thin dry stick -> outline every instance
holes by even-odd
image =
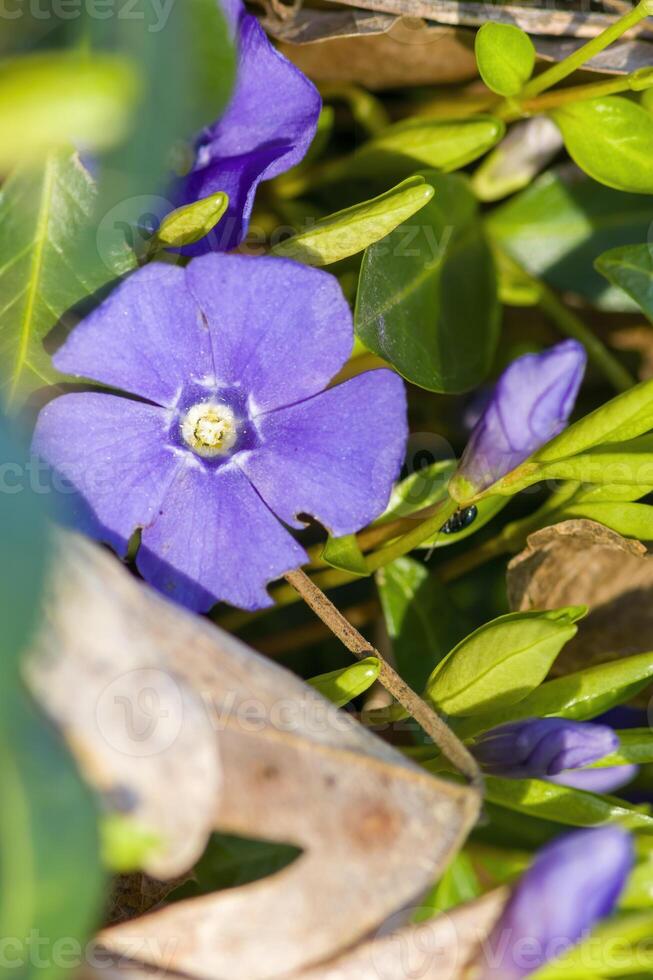
[[[286,574],[285,578],[337,638],[360,660],[371,655],[379,659],[380,665],[379,680],[386,689],[409,713],[419,724],[440,750],[473,785],[478,787],[482,785],[482,776],[477,762],[457,736],[424,700],[411,689],[373,646],[357,631],[328,598],[302,570],[297,570]]]

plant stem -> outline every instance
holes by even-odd
[[[367,566],[371,573],[408,553],[430,538],[434,536],[459,507],[458,502],[448,498],[431,518],[421,522],[409,532],[378,551],[370,553],[367,557]]]
[[[410,714],[419,724],[440,750],[475,787],[482,788],[482,777],[478,764],[465,746],[429,705],[411,689],[385,659],[349,622],[308,576],[301,569],[286,574],[286,579],[307,604],[352,654],[360,660],[371,655],[379,659],[380,666],[379,680],[386,689]]]
[[[572,86],[544,94],[538,97],[524,100],[520,99],[516,108],[505,103],[494,113],[507,122],[512,122],[526,115],[532,115],[545,112],[562,105],[632,90],[632,86],[630,76],[622,76],[615,79],[583,85]],[[650,85],[653,86],[653,78]]]
[[[596,37],[589,41],[563,60],[532,79],[524,88],[520,94],[520,99],[530,99],[556,84],[568,76],[620,38],[623,34],[650,15],[649,0],[643,0],[639,4]]]
[[[585,347],[590,361],[596,365],[619,393],[634,386],[635,381],[629,373],[610,352],[602,342],[583,322],[579,317],[561,302],[553,291],[537,280],[539,291],[539,306],[556,324],[562,333],[579,341]]]

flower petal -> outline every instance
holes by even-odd
[[[563,429],[572,410],[585,369],[586,355],[584,348],[575,340],[567,340],[540,354],[527,354],[515,360],[501,376],[478,421],[463,455],[455,480],[464,479],[475,492],[485,489],[515,468]]]
[[[155,517],[160,503],[178,465],[178,457],[166,443],[169,424],[167,414],[161,408],[106,394],[88,392],[64,395],[48,404],[39,414],[32,446],[34,452],[75,488],[76,494],[66,495],[65,503],[70,505],[63,517],[80,530],[109,544],[122,555],[126,553],[128,541],[135,529],[149,524]]]
[[[281,258],[214,255],[193,260],[186,270],[189,289],[207,319],[212,339],[217,377],[225,384],[240,386],[250,397],[250,409],[254,414],[293,403],[321,391],[342,366],[350,354],[353,342],[353,326],[351,312],[336,279],[327,273]]]
[[[172,405],[183,383],[213,374],[211,347],[207,329],[187,290],[184,269],[156,263],[137,271],[115,289],[105,301],[77,326],[54,357],[54,365],[62,372],[88,378],[146,398],[161,405]]]
[[[318,91],[302,72],[273,47],[255,16],[242,12],[239,23],[239,60],[235,92],[226,111],[216,123],[203,132],[198,142],[195,166],[181,186],[181,203],[188,203],[219,190],[230,192],[223,180],[229,174],[233,194],[235,168],[242,168],[241,177],[235,181],[238,191],[237,201],[232,201],[232,217],[236,218],[228,242],[219,246],[226,249],[234,248],[246,234],[256,188],[260,180],[273,178],[291,168],[303,158],[315,134],[322,101]],[[209,240],[202,243],[206,251],[213,244]]]
[[[272,602],[265,588],[266,584],[307,561],[305,552],[268,509],[237,466],[226,465],[213,469],[189,458],[188,464],[181,466],[166,495],[155,523],[143,531],[137,565],[144,578],[162,592],[181,604],[198,611],[206,611],[219,600],[242,608],[251,610],[270,606]]]
[[[320,520],[333,534],[344,535],[358,530],[383,512],[403,460],[407,433],[405,392],[402,380],[390,370],[380,370],[366,373],[301,403],[261,416],[258,420],[262,446],[239,457],[238,462],[268,505],[284,522],[300,527],[296,516],[304,511]]]
[[[549,781],[572,788],[600,794],[612,793],[621,788],[634,779],[639,770],[637,766],[624,764],[619,766],[571,770],[549,778]]]

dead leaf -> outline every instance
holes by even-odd
[[[619,329],[612,332],[609,338],[610,344],[617,349],[629,352],[636,352],[641,358],[638,374],[640,380],[647,380],[653,377],[653,327],[649,325],[643,325]]]
[[[167,834],[167,869],[175,863],[175,845],[188,857],[210,826],[228,834],[294,844],[304,853],[279,873],[245,886],[180,902],[102,932],[100,941],[113,952],[152,966],[212,980],[263,980],[295,972],[332,957],[380,926],[397,908],[414,903],[439,875],[461,844],[478,815],[480,800],[477,791],[432,777],[318,695],[294,675],[262,657],[208,621],[174,606],[133,577],[107,552],[75,536],[63,535],[43,631],[37,643],[31,674],[34,690],[63,730],[90,777],[100,788],[123,786],[134,797],[137,811]],[[130,755],[144,721],[150,722],[149,743],[161,751],[135,761]],[[143,685],[134,685],[129,678],[143,670],[157,697],[141,705]],[[218,748],[225,786],[221,794],[209,764],[217,766]],[[213,755],[206,750],[206,731],[212,733]],[[192,848],[180,838],[183,827],[194,842]]]
[[[598,523],[582,519],[565,521],[538,531],[528,537],[526,548],[509,563],[507,577],[509,603],[512,610],[551,609],[569,605],[586,604],[591,608],[588,617],[579,623],[579,633],[565,648],[555,664],[554,673],[564,674],[597,664],[653,649],[653,560],[642,543],[627,539]]]

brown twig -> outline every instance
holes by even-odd
[[[429,705],[409,687],[379,652],[361,635],[305,573],[299,569],[286,574],[286,580],[301,596],[307,604],[352,654],[361,659],[371,655],[379,659],[380,665],[379,681],[419,724],[440,750],[473,785],[478,787],[482,785],[482,777],[478,764],[465,746]]]

